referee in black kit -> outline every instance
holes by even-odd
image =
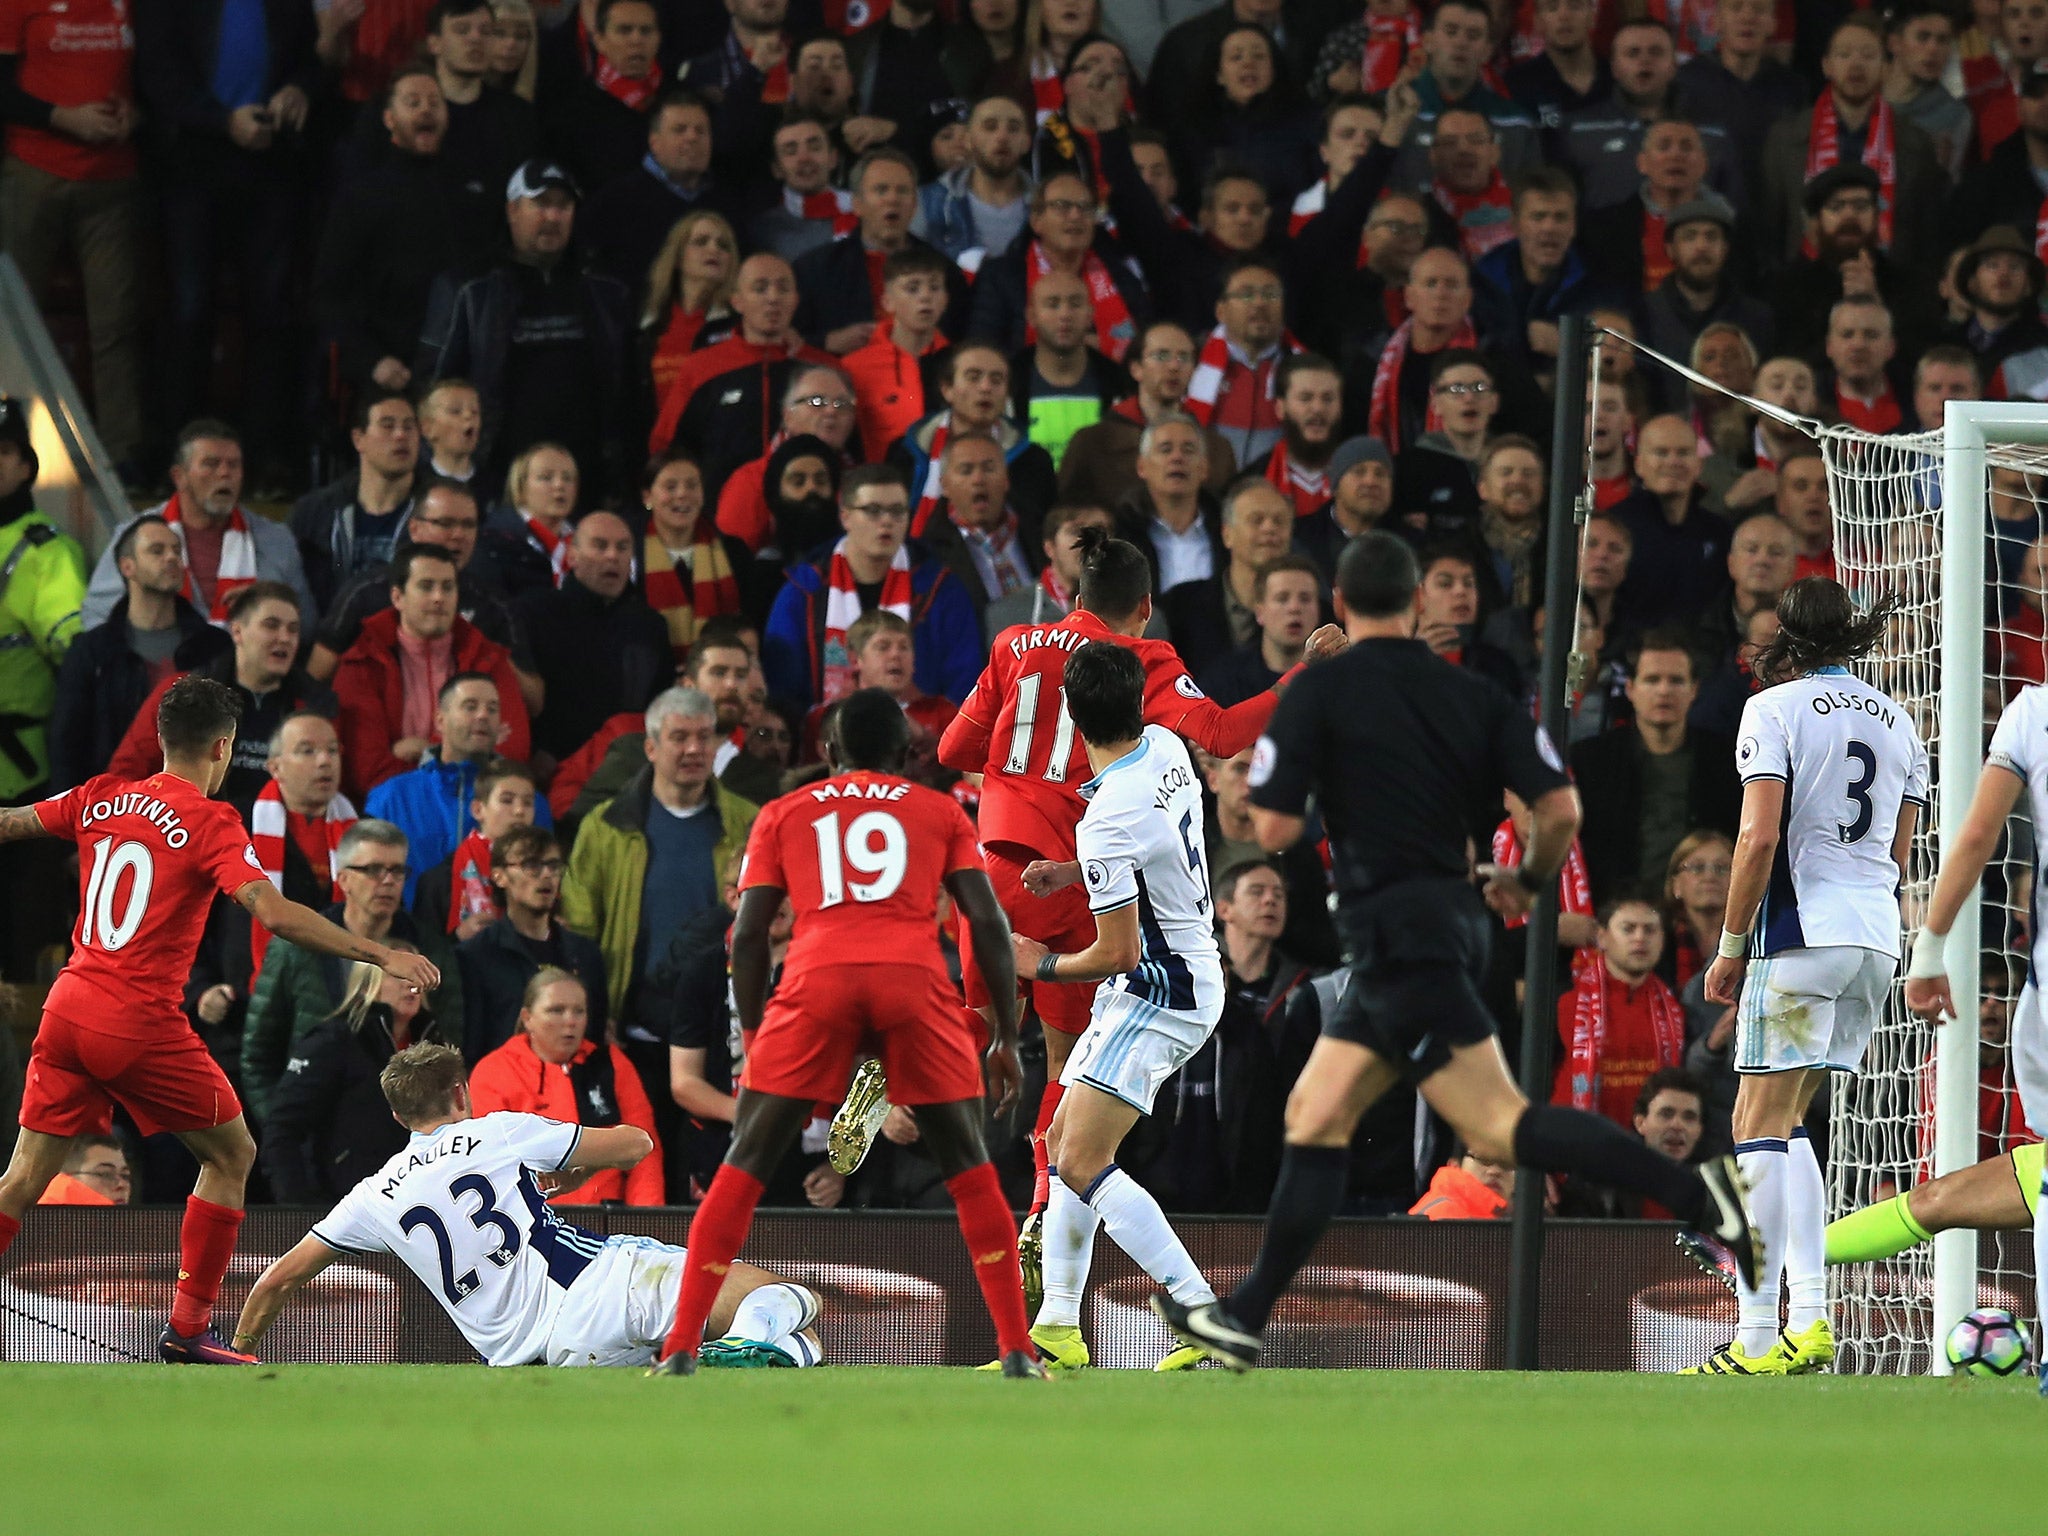
[[[1756,1274],[1761,1258],[1732,1156],[1693,1169],[1666,1159],[1606,1119],[1566,1108],[1528,1104],[1510,1077],[1480,992],[1490,933],[1467,850],[1485,845],[1507,787],[1532,807],[1536,825],[1520,868],[1480,867],[1484,903],[1504,916],[1526,912],[1538,892],[1553,887],[1580,820],[1579,802],[1554,744],[1498,685],[1441,660],[1413,636],[1420,572],[1410,547],[1394,535],[1374,531],[1350,540],[1338,564],[1337,612],[1352,643],[1347,651],[1295,679],[1256,748],[1250,771],[1252,814],[1261,847],[1278,853],[1300,838],[1311,791],[1328,835],[1353,983],[1324,1029],[1288,1100],[1284,1158],[1254,1269],[1229,1297],[1189,1308],[1160,1292],[1151,1306],[1182,1340],[1236,1371],[1256,1365],[1270,1312],[1309,1256],[1343,1198],[1349,1141],[1364,1110],[1400,1080],[1410,1081],[1480,1159],[1572,1175],[1645,1195],[1727,1246],[1747,1273]]]

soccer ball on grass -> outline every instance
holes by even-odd
[[[2008,1377],[2025,1372],[2031,1361],[2025,1330],[2011,1312],[1996,1308],[1983,1308],[1971,1312],[1955,1324],[1946,1337],[1945,1350],[1948,1361],[1959,1373],[1991,1377]]]

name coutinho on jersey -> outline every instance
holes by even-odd
[[[1894,726],[1896,717],[1882,699],[1843,692],[1816,694],[1809,702],[1814,712],[1824,717],[1838,711],[1861,712],[1878,719],[1887,727]]]
[[[1089,637],[1072,630],[1052,629],[1032,629],[1014,636],[1008,644],[1013,658],[1020,660],[1029,650],[1049,646],[1072,652],[1089,642]]]
[[[79,826],[83,829],[117,816],[139,815],[163,832],[166,844],[173,849],[182,849],[189,841],[189,833],[173,810],[155,797],[137,793],[124,793],[111,799],[92,802],[80,818]]]

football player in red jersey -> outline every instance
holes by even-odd
[[[1231,758],[1258,740],[1296,666],[1268,691],[1227,709],[1202,693],[1169,643],[1140,637],[1152,618],[1151,566],[1140,549],[1099,529],[1086,529],[1076,538],[1082,559],[1075,611],[1054,625],[1016,625],[995,637],[989,663],[940,741],[940,761],[951,769],[982,774],[979,833],[987,873],[1015,931],[1055,951],[1080,951],[1094,942],[1095,924],[1075,866],[1075,832],[1084,808],[1078,789],[1090,776],[1087,758],[1064,703],[1063,672],[1069,656],[1092,640],[1114,640],[1135,649],[1145,666],[1144,721],[1173,731],[1215,757]],[[1032,1137],[1037,1182],[1023,1238],[1027,1291],[1038,1292],[1039,1219],[1049,1197],[1045,1137],[1063,1092],[1059,1079],[1074,1041],[1089,1027],[1094,987],[1050,984],[1027,981],[1044,1032],[1048,1074]],[[969,1006],[986,1011],[994,991],[962,943],[962,972]],[[1309,661],[1344,649],[1343,630],[1325,624],[1306,643]]]
[[[113,1103],[124,1105],[143,1133],[175,1132],[202,1165],[180,1229],[180,1276],[158,1354],[170,1363],[245,1364],[255,1359],[228,1348],[211,1325],[211,1311],[241,1223],[245,1184],[256,1150],[232,1087],[182,1012],[183,992],[215,891],[230,895],[271,933],[319,951],[376,965],[421,991],[438,986],[439,973],[429,961],[355,936],[281,894],[264,874],[246,829],[231,805],[212,799],[230,767],[241,702],[226,684],[190,675],[168,689],[156,713],[165,769],[138,782],[99,775],[64,795],[0,812],[0,842],[44,835],[78,843],[83,895],[70,958],[48,995],[26,1075],[18,1140],[0,1186],[0,1254],[19,1233],[21,1217],[61,1169],[73,1137],[109,1129]]]
[[[769,803],[750,832],[730,950],[734,999],[742,1031],[751,1032],[730,1148],[691,1224],[689,1252],[675,1318],[657,1374],[694,1374],[705,1320],[748,1230],[765,1181],[810,1118],[815,1102],[842,1097],[863,1048],[880,1055],[895,1102],[912,1108],[923,1144],[944,1175],[997,1336],[1005,1376],[1045,1376],[1027,1329],[1014,1222],[982,1142],[983,1082],[979,1032],[963,1012],[940,949],[936,913],[942,886],[962,912],[977,960],[994,982],[994,1031],[985,1061],[998,1115],[1009,1107],[1020,1084],[1009,928],[982,867],[973,827],[953,799],[900,777],[911,736],[902,708],[882,689],[863,689],[839,703],[827,727],[825,746],[834,776]],[[766,1000],[770,928],[787,894],[796,922],[779,988]]]

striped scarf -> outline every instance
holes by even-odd
[[[266,878],[282,892],[286,842],[290,836],[290,816],[276,778],[269,779],[258,794],[250,814],[251,842]],[[358,817],[354,805],[338,792],[317,820],[322,826],[327,846],[332,899],[341,901],[339,842]],[[254,924],[251,930],[252,976],[260,970],[271,935],[261,924]]]
[[[474,915],[496,916],[498,911],[491,879],[490,843],[480,831],[472,830],[456,849],[451,860],[451,883],[449,909],[446,921],[446,931],[452,935],[462,922]]]
[[[646,600],[665,621],[678,668],[685,663],[696,636],[706,620],[739,612],[739,590],[728,556],[711,519],[700,515],[687,553],[688,579],[678,572],[675,557],[658,534],[650,530],[643,542]]]
[[[244,509],[237,505],[232,509],[223,539],[211,607],[207,610],[209,619],[217,625],[226,625],[229,606],[234,596],[258,579],[255,545]],[[180,496],[175,494],[154,512],[177,531],[183,551],[185,542]],[[181,595],[198,607],[199,603],[187,551],[185,580]]]
[[[785,187],[783,197],[784,210],[796,218],[829,221],[834,237],[853,233],[858,227],[858,217],[853,213],[851,193],[828,187],[809,194],[800,193]]]
[[[935,510],[943,498],[941,488],[941,461],[950,433],[950,408],[936,414],[934,429],[927,451],[925,471],[917,488],[917,498],[913,507],[909,536],[922,538]]]
[[[846,540],[843,536],[833,548],[828,569],[828,587],[820,684],[821,702],[832,703],[854,691],[854,664],[846,643],[846,631],[863,615],[856,580],[845,554]],[[911,615],[913,595],[910,560],[907,545],[899,546],[882,581],[877,607],[909,621]]]
[[[1401,404],[1399,396],[1400,376],[1412,342],[1413,317],[1400,324],[1384,346],[1377,364],[1369,400],[1367,434],[1381,439],[1395,455],[1401,451]],[[1468,315],[1446,345],[1450,348],[1477,348],[1476,331]],[[1440,425],[1432,394],[1425,418],[1424,432],[1437,430]]]
[[[1601,952],[1590,947],[1579,952],[1575,961],[1573,1029],[1569,1052],[1571,1107],[1589,1113],[1597,1113],[1602,1084],[1601,1064],[1608,1024],[1607,995],[1608,968]],[[1685,1044],[1683,1013],[1675,997],[1661,979],[1652,974],[1644,982],[1655,1040],[1657,1068],[1682,1065]]]
[[[1290,501],[1298,518],[1307,516],[1328,500],[1330,495],[1327,471],[1321,468],[1313,469],[1295,462],[1288,453],[1285,436],[1270,451],[1264,477]]]
[[[1098,254],[1091,250],[1083,256],[1081,275],[1087,286],[1098,347],[1103,354],[1121,363],[1136,336],[1135,323],[1125,300],[1106,264]],[[1040,278],[1052,268],[1040,240],[1033,239],[1028,248],[1026,260],[1027,303]],[[1035,346],[1037,338],[1034,325],[1027,321],[1026,343]]]
[[[1589,879],[1579,842],[1575,836],[1558,877],[1559,910],[1561,914],[1592,916],[1595,910]],[[1495,830],[1491,844],[1494,863],[1505,867],[1519,867],[1523,858],[1523,848],[1512,819],[1504,819]],[[1526,926],[1527,914],[1503,920],[1509,930]]]
[[[1210,426],[1233,359],[1224,329],[1219,323],[1203,342],[1189,387],[1186,404],[1188,410],[1203,427]],[[1286,355],[1302,350],[1300,343],[1289,332],[1284,332],[1279,347],[1267,360],[1250,365],[1246,370],[1256,380],[1263,371],[1265,396],[1269,401],[1276,398],[1275,386],[1278,364]]]
[[[1891,248],[1897,195],[1897,164],[1893,107],[1880,93],[1874,100],[1866,126],[1861,162],[1876,174],[1879,181],[1877,243],[1882,250]],[[1836,165],[1840,158],[1840,124],[1832,89],[1823,91],[1813,111],[1804,174],[1806,182]],[[1802,254],[1810,258],[1818,253],[1810,234],[1802,244]]]
[[[543,523],[521,512],[520,516],[526,527],[529,542],[546,557],[550,567],[553,584],[558,588],[562,585],[566,570],[566,563],[569,547],[569,538],[565,532],[552,531]]]
[[[1031,60],[1029,73],[1034,106],[1034,120],[1037,125],[1043,125],[1063,108],[1065,101],[1064,88],[1059,66],[1049,52],[1041,52]]]
[[[1361,61],[1359,89],[1364,92],[1384,92],[1392,87],[1409,53],[1419,48],[1421,39],[1421,17],[1416,7],[1411,7],[1403,16],[1388,16],[1370,13],[1363,19],[1367,30]]]

